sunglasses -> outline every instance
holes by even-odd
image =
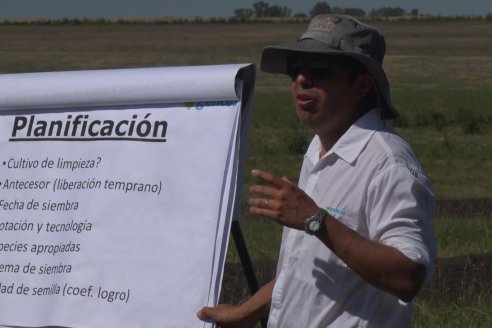
[[[307,58],[293,57],[288,57],[287,60],[287,74],[290,78],[295,79],[301,72],[304,74],[308,74],[309,77],[315,80],[328,80],[333,77],[337,69],[338,64],[333,62],[320,59]]]

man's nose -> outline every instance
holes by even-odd
[[[307,71],[308,70],[302,69],[296,77],[295,80],[303,89],[311,88],[313,85],[313,81],[312,79]]]

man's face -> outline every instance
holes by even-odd
[[[358,110],[355,100],[356,99],[353,87],[349,81],[349,74],[342,61],[336,58],[311,56],[297,57],[289,58],[287,68],[288,73],[292,80],[291,87],[293,94],[295,107],[300,121],[313,130],[318,134],[322,134],[326,132],[345,129],[350,125]]]

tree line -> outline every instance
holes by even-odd
[[[413,9],[409,12],[400,7],[384,7],[372,10],[368,12],[360,8],[352,8],[332,7],[326,2],[317,2],[309,11],[309,16],[305,13],[297,13],[292,15],[292,10],[284,6],[272,5],[265,1],[258,1],[252,4],[252,8],[239,8],[234,10],[234,18],[241,21],[247,21],[256,18],[290,17],[301,18],[313,17],[319,14],[327,14],[331,13],[348,15],[358,17],[387,17],[412,16],[419,16],[419,9]]]

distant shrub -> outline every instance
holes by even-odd
[[[432,125],[439,131],[441,130],[448,125],[447,119],[446,118],[444,114],[440,112],[433,111],[432,113],[431,111]]]
[[[485,123],[485,118],[471,111],[463,109],[458,112],[458,122],[464,134],[471,135],[477,134],[480,130],[481,123]]]

